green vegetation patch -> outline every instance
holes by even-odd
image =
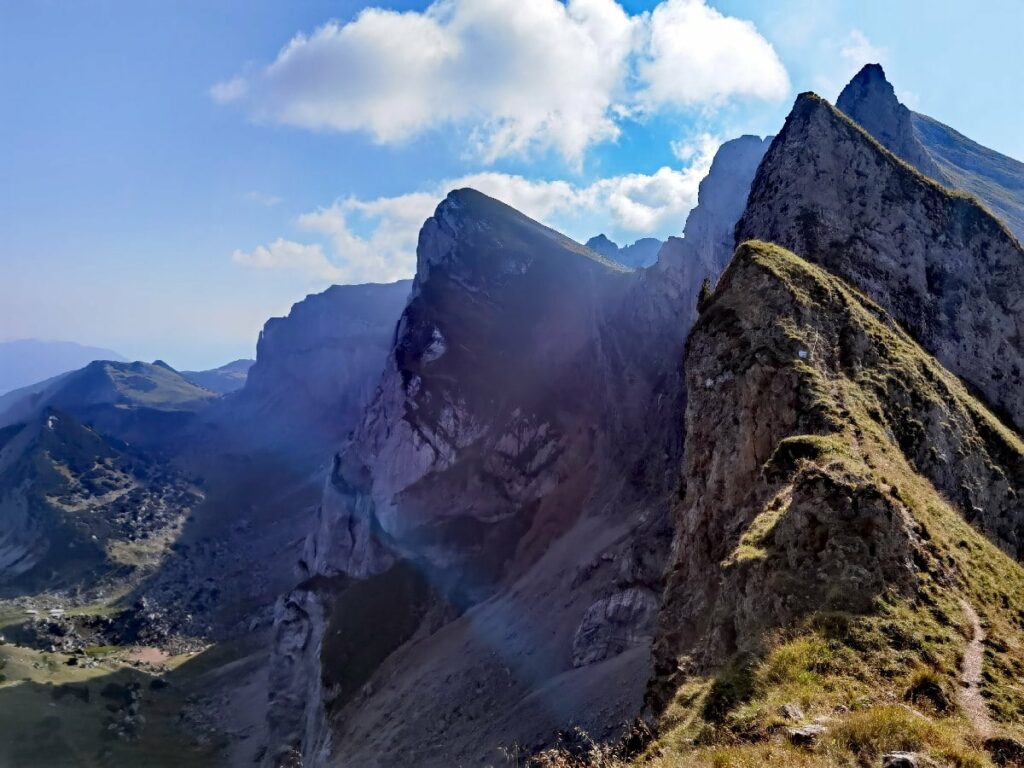
[[[322,677],[325,689],[337,692],[331,707],[340,707],[352,697],[386,658],[414,634],[430,608],[436,604],[436,596],[427,576],[418,564],[406,560],[398,563],[384,573],[365,580],[353,581],[327,602],[328,618],[321,654]]]

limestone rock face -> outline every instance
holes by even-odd
[[[662,246],[656,266],[631,272],[471,189],[451,193],[421,230],[416,278],[377,391],[352,437],[339,451],[301,563],[311,581],[355,579],[376,591],[409,563],[428,577],[437,606],[416,609],[420,628],[375,667],[360,691],[340,683],[322,691],[324,717],[332,733],[332,759],[368,766],[482,764],[495,761],[498,746],[515,741],[527,749],[548,745],[556,732],[577,724],[594,733],[613,733],[638,713],[647,677],[663,567],[669,541],[668,512],[676,487],[682,444],[681,423],[685,399],[681,360],[702,279],[717,277],[729,258],[730,237],[766,142],[748,136],[723,146],[700,193],[699,209],[691,214],[685,235]],[[291,728],[275,736],[308,754],[318,748]],[[324,605],[354,600],[350,592],[323,594]],[[600,689],[606,705],[596,710],[589,703]],[[319,662],[324,669],[332,665],[330,646]],[[417,703],[432,700],[429,712]]]
[[[667,516],[681,449],[682,383],[680,365],[688,320],[678,299],[680,286],[658,268],[631,272],[472,189],[451,193],[421,230],[415,281],[375,396],[355,432],[337,455],[302,561],[312,583],[357,581],[365,589],[386,590],[389,575],[409,567],[427,576],[436,606],[415,609],[419,629],[366,672],[370,678],[358,691],[342,682],[323,690],[323,719],[332,731],[332,758],[366,766],[480,764],[494,761],[501,744],[543,745],[575,722],[594,732],[613,732],[639,711],[648,670],[660,577],[669,539]],[[295,728],[279,728],[271,743],[298,746],[309,760],[318,747]],[[353,602],[352,586],[323,593],[323,604]],[[599,710],[587,704],[597,689],[616,691]],[[276,716],[278,722],[305,722],[308,711]],[[331,645],[318,662],[325,669],[333,664]],[[402,600],[384,595],[377,598],[400,606]],[[306,663],[290,665],[301,677]]]
[[[911,111],[897,100],[893,86],[889,83],[881,66],[877,64],[867,64],[844,88],[836,103],[836,107],[861,126],[888,150],[932,179],[948,185],[948,180],[916,134]]]
[[[393,339],[395,325],[408,297],[412,281],[399,281],[395,283],[335,286],[295,304],[287,317],[269,319],[261,332],[257,347],[257,359],[250,369],[244,388],[225,407],[238,421],[274,424],[275,440],[285,436],[322,445],[334,445],[355,427],[366,404],[371,399]]]
[[[338,686],[300,715],[278,716],[280,723],[315,717],[317,707],[331,720],[337,755],[361,765],[395,765],[415,758],[424,766],[478,758],[516,729],[543,732],[549,728],[541,704],[525,704],[516,724],[505,721],[517,701],[532,693],[540,681],[522,667],[531,653],[548,675],[571,667],[572,632],[607,582],[587,579],[573,594],[566,590],[578,559],[616,551],[637,522],[625,510],[620,519],[607,519],[621,473],[597,477],[598,467],[609,468],[608,447],[593,426],[604,419],[607,368],[602,356],[602,323],[621,303],[634,279],[622,268],[472,189],[451,193],[421,231],[416,278],[375,395],[354,434],[337,456],[302,563],[309,574],[381,584],[396,563],[411,562],[454,609],[441,624],[424,625],[418,636],[391,654],[361,692]],[[316,745],[293,728],[275,730],[276,744],[297,745],[313,764]],[[587,515],[606,515],[599,538],[570,533]],[[571,535],[578,541],[574,556],[549,551],[552,540]],[[509,633],[504,657],[493,654],[494,632]],[[560,611],[541,611],[541,593],[560,601]],[[308,646],[314,666],[337,663]],[[642,690],[634,685],[624,696],[637,708]],[[441,741],[447,746],[422,754],[425,741]],[[633,653],[628,663],[644,668],[646,656]],[[400,599],[383,594],[378,599],[400,606]],[[490,700],[479,695],[480,684],[493,693]],[[292,664],[301,679],[306,667]]]
[[[652,637],[658,606],[658,595],[651,590],[640,586],[634,586],[596,602],[588,608],[575,634],[573,642],[573,665],[577,667],[598,662],[618,654],[631,647],[640,645],[643,639]]]
[[[269,666],[269,690],[274,693],[268,711],[268,726],[278,745],[287,745],[267,756],[272,765],[277,765],[291,744],[301,743],[307,745],[307,753],[323,761],[329,748],[330,736],[323,717],[319,655],[326,623],[324,608],[314,590],[298,589],[278,600],[274,610],[274,636],[273,652]]]
[[[451,194],[421,231],[416,282],[400,321],[381,384],[354,437],[336,463],[317,535],[311,541],[308,564],[312,572],[367,575],[388,565],[365,550],[371,539],[397,553],[414,552],[441,570],[462,569],[476,559],[483,584],[494,577],[484,575],[513,554],[504,547],[531,523],[535,503],[553,489],[559,475],[554,470],[577,440],[575,421],[596,407],[595,395],[582,385],[585,348],[597,339],[600,317],[628,277],[609,262],[598,261],[586,249],[480,194],[467,190]],[[353,535],[352,531],[374,531],[374,536]]]
[[[1024,259],[1024,251],[1010,232],[971,198],[948,191],[924,177],[886,151],[846,117],[812,93],[800,96],[760,167],[752,187],[747,208],[736,229],[737,240],[756,238],[782,245],[850,282],[880,304],[942,363],[976,387],[993,407],[1007,414],[1018,427],[1024,425]]]

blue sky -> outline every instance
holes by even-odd
[[[280,0],[122,0],[0,0],[0,266],[0,340],[27,337],[64,339],[111,347],[132,358],[164,359],[181,368],[205,367],[252,354],[262,321],[332,282],[394,279],[411,273],[415,229],[450,183],[473,183],[580,239],[604,230],[620,241],[679,232],[709,158],[719,142],[736,135],[777,131],[797,92],[814,89],[830,99],[866,60],[880,60],[906,103],[1001,152],[1024,159],[1022,90],[1024,3],[1014,0],[985,2],[807,2],[582,0],[447,0],[443,8],[418,1],[380,4],[404,16],[365,10],[366,3]]]

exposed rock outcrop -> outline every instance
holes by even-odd
[[[549,743],[555,732],[576,722],[601,735],[614,731],[638,711],[668,538],[667,515],[682,449],[681,421],[685,398],[680,360],[701,282],[720,273],[731,250],[731,234],[766,142],[747,136],[721,147],[683,237],[669,240],[654,267],[629,273],[501,204],[469,190],[453,193],[421,231],[417,277],[375,400],[337,460],[302,561],[309,574],[377,582],[404,562],[414,561],[429,576],[438,606],[417,632],[373,671],[369,692],[324,689],[337,752],[374,764],[401,761],[418,742],[432,744],[424,764],[493,761],[495,747],[515,741],[532,748]],[[598,687],[619,692],[601,711],[585,707],[585,693]],[[438,702],[429,716],[409,704],[425,696]],[[548,688],[558,679],[561,701],[549,701]],[[450,681],[437,693],[437,676]],[[480,686],[494,694],[479,698]]]
[[[785,246],[855,285],[882,306],[946,366],[976,387],[991,405],[1008,415],[1018,427],[1024,425],[1024,274],[1024,251],[1011,233],[972,198],[952,192],[931,181],[884,149],[852,121],[813,94],[802,94],[765,157],[751,189],[748,206],[736,229],[737,240],[757,238]]]
[[[428,603],[380,599],[409,605],[395,615],[416,615],[415,632],[371,668],[361,691],[341,681],[323,692],[337,755],[367,766],[399,764],[415,756],[422,766],[492,761],[503,743],[541,745],[575,721],[601,733],[618,727],[638,710],[647,668],[658,582],[667,542],[666,515],[681,441],[669,424],[682,416],[679,362],[687,324],[670,294],[676,288],[657,270],[630,272],[473,190],[459,190],[442,203],[420,233],[417,277],[377,394],[352,439],[338,456],[303,561],[311,576],[360,580],[325,592],[324,603],[343,605],[352,589],[387,590],[388,575],[412,562],[429,579]],[[593,687],[614,687],[618,695],[597,712],[584,705]],[[280,732],[274,742],[290,748],[287,733]],[[435,703],[429,713],[416,704],[426,698]],[[335,649],[318,661],[326,671]],[[315,745],[299,740],[304,755]]]
[[[671,237],[662,248],[655,268],[675,290],[674,299],[683,303],[682,312],[690,324],[697,316],[696,302],[704,279],[714,283],[725,268],[735,249],[734,236],[735,225],[744,211],[750,187],[758,167],[772,139],[746,135],[726,142],[718,149],[708,174],[700,183],[697,206],[689,213],[682,238]]]
[[[270,717],[267,724],[279,744],[288,745],[267,755],[271,764],[276,766],[293,744],[304,744],[310,763],[324,761],[330,744],[330,735],[323,712],[319,658],[326,626],[325,611],[321,599],[314,590],[299,588],[279,599],[275,607],[273,653],[269,667]]]
[[[467,189],[450,195],[421,230],[416,278],[378,393],[350,444],[336,464],[320,530],[311,542],[308,564],[312,573],[366,576],[388,567],[361,547],[371,539],[425,557],[438,569],[458,572],[464,590],[489,586],[512,551],[503,549],[531,524],[537,501],[552,490],[557,476],[551,471],[568,451],[582,413],[592,423],[600,395],[580,385],[584,350],[597,338],[600,320],[628,276],[582,247],[491,199]],[[436,503],[443,488],[449,504]],[[478,572],[478,586],[465,576]],[[344,499],[339,505],[331,500],[335,493]]]

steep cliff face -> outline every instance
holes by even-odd
[[[661,568],[668,541],[666,517],[682,442],[669,425],[681,418],[680,360],[687,324],[671,296],[675,288],[655,270],[629,272],[496,201],[468,189],[448,196],[421,231],[416,280],[375,399],[336,460],[304,558],[311,592],[327,618],[324,643],[291,641],[310,634],[311,621],[289,622],[278,645],[284,665],[300,670],[319,665],[323,697],[302,712],[274,701],[276,728],[272,746],[296,746],[313,761],[329,733],[334,759],[364,765],[485,763],[499,759],[501,745],[535,746],[550,741],[556,731],[578,722],[597,732],[613,731],[638,711],[647,674]],[[353,661],[360,626],[380,624],[366,613],[381,604],[393,606],[386,633],[371,643],[380,653]],[[318,708],[325,714],[316,737],[295,726]],[[587,704],[597,688],[616,691],[601,710]],[[300,673],[289,690],[308,690]]]
[[[174,463],[202,480],[207,497],[192,514],[175,551],[145,587],[145,595],[152,603],[166,608],[197,635],[222,638],[272,623],[274,600],[302,580],[294,572],[330,466],[330,453],[355,427],[380,378],[412,281],[391,284],[335,286],[295,304],[287,317],[268,320],[257,344],[257,360],[248,371],[244,388],[217,399],[174,444]],[[216,584],[216,592],[199,586]]]
[[[167,608],[195,633],[207,637],[226,638],[273,621],[273,601],[301,581],[295,569],[330,466],[330,453],[355,427],[379,380],[412,281],[334,287],[296,303],[287,317],[269,319],[259,338],[256,361],[250,368],[243,388],[218,399],[175,443],[174,463],[203,480],[206,498],[192,514],[175,551],[145,587],[145,596],[154,604]],[[216,591],[202,587],[216,584]]]
[[[1019,555],[1024,510],[1017,494],[1024,483],[1024,443],[906,334],[886,312],[835,277],[774,245],[743,243],[707,303],[688,341],[685,367],[688,392],[683,500],[678,511],[672,563],[662,610],[654,700],[665,714],[663,742],[690,754],[688,765],[745,759],[744,741],[763,759],[797,759],[788,742],[772,737],[782,726],[818,723],[816,756],[826,762],[878,758],[880,749],[914,749],[940,760],[963,759],[975,749],[962,731],[954,698],[965,640],[957,629],[969,616],[963,601],[984,615],[994,641],[985,664],[985,693],[995,730],[1013,731],[1022,701],[1012,682],[1023,634],[1012,617],[1019,608],[1024,570],[1002,550]],[[916,734],[904,739],[864,735],[884,721]],[[923,665],[934,671],[932,694],[922,696],[914,675]],[[890,704],[901,698],[922,709],[909,715]]]
[[[771,141],[771,137],[762,138],[746,135],[724,143],[716,154],[708,174],[700,183],[697,206],[689,213],[682,238],[671,237],[662,248],[655,269],[665,281],[674,286],[677,300],[683,302],[682,312],[690,324],[697,318],[697,296],[705,278],[713,284],[729,262],[735,247],[734,238],[735,225],[744,211],[748,194],[757,169]]]
[[[992,406],[1005,413],[1019,428],[1024,422],[1024,392],[1021,375],[1024,356],[1024,253],[1012,234],[972,198],[948,190],[926,178],[885,150],[849,119],[813,94],[800,95],[780,135],[774,140],[754,180],[746,211],[735,229],[738,240],[757,238],[780,244],[851,282],[882,306],[948,368],[975,386]]]
[[[466,189],[450,195],[421,231],[416,278],[376,400],[371,404],[355,436],[335,466],[321,531],[313,541],[308,563],[313,573],[367,575],[382,569],[373,553],[335,531],[374,530],[396,554],[406,550],[428,558],[437,568],[480,573],[482,586],[495,577],[485,575],[514,553],[501,548],[531,525],[535,502],[551,490],[556,476],[550,471],[569,450],[584,414],[592,421],[599,394],[582,385],[584,348],[596,338],[601,315],[627,276],[586,249],[491,199]],[[472,589],[472,580],[463,579],[463,587]],[[354,516],[355,506],[370,504]],[[435,503],[443,494],[450,503]]]
[[[241,419],[274,423],[277,440],[282,433],[321,445],[336,445],[357,424],[363,409],[371,398],[393,340],[395,325],[408,296],[412,281],[399,281],[395,283],[335,286],[295,304],[287,317],[270,319],[263,328],[257,346],[257,359],[249,371],[244,388],[229,405],[229,410],[241,412]]]
[[[844,89],[836,103],[838,108],[862,127],[887,149],[926,175],[945,185],[966,191],[978,198],[1014,232],[1018,239],[1024,238],[1024,164],[980,145],[931,117],[912,112],[899,102],[881,67],[870,63],[862,69]]]

